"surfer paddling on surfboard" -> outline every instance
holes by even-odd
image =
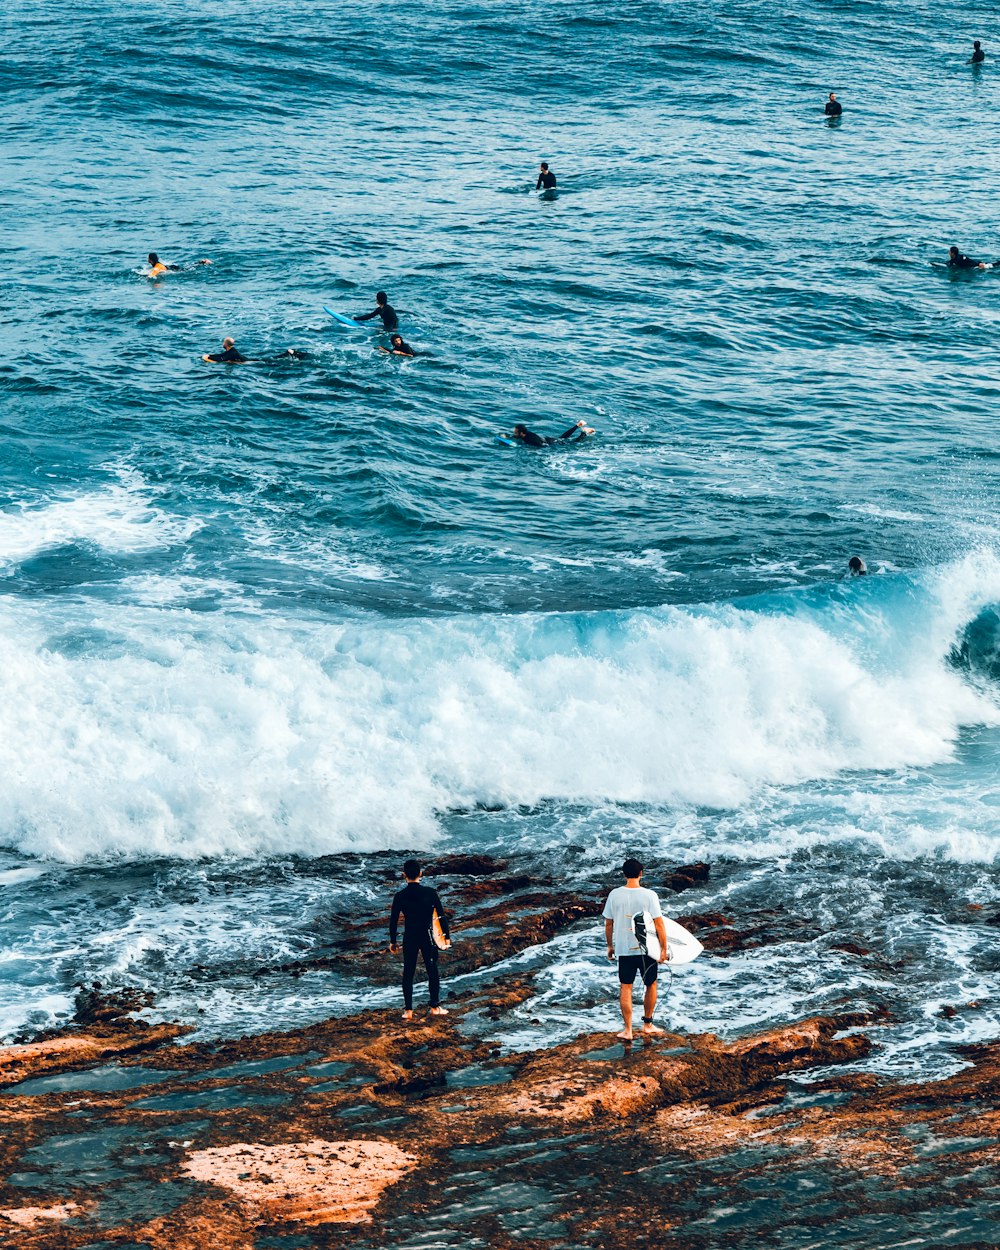
[[[516,424],[510,437],[530,447],[543,447],[552,446],[563,440],[580,441],[587,437],[591,436],[596,432],[593,428],[586,426],[585,421],[580,420],[562,434],[555,438],[538,434],[530,430],[523,424]]]
[[[617,959],[620,988],[620,1003],[624,1027],[616,1036],[625,1042],[633,1039],[632,1019],[633,1011],[632,993],[636,975],[640,974],[644,987],[642,1036],[660,1035],[665,1031],[653,1024],[653,1014],[657,999],[658,964],[669,959],[668,941],[659,900],[653,891],[641,886],[643,866],[636,858],[630,856],[621,868],[627,882],[610,892],[603,912],[608,959]],[[655,957],[649,953],[650,947],[657,950]]]
[[[449,1014],[440,1004],[440,977],[438,965],[438,951],[450,947],[449,927],[446,914],[436,891],[421,884],[422,868],[418,860],[410,859],[403,864],[403,874],[408,884],[394,896],[390,920],[390,952],[397,953],[398,922],[401,914],[404,920],[403,950],[403,971],[404,1021],[413,1019],[412,1002],[414,977],[418,956],[422,956],[427,973],[431,1015],[437,1016]]]

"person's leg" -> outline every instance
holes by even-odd
[[[624,1029],[616,1035],[620,1039],[626,1041],[632,1040],[632,1015],[633,1011],[632,998],[632,990],[637,970],[637,961],[630,957],[620,957],[618,963],[620,986],[620,1005],[624,1025]]]
[[[432,1014],[445,1014],[445,1009],[440,1007],[440,979],[438,951],[432,940],[428,936],[422,947],[422,952],[425,966],[427,971],[430,1006]]]
[[[642,1031],[644,1035],[652,1035],[661,1034],[665,1031],[653,1024],[653,1015],[657,1000],[657,978],[658,968],[656,963],[651,957],[647,957],[652,968],[647,968],[643,979],[646,986],[643,1001],[643,1026]]]
[[[412,1017],[413,982],[420,948],[417,944],[409,945],[404,942],[403,947],[403,974],[404,1018],[408,1019]]]

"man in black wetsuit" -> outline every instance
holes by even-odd
[[[869,574],[864,561],[860,556],[855,555],[851,557],[848,563],[849,576],[863,576]]]
[[[985,59],[985,53],[981,46],[981,42],[975,39],[973,46],[973,51],[972,55],[967,63],[972,64],[982,64]]]
[[[395,354],[407,357],[414,357],[416,354],[413,348],[403,340],[402,336],[397,333],[392,335],[390,341],[391,346],[387,348],[383,346],[379,349],[391,354]]]
[[[227,337],[223,340],[221,353],[203,355],[202,361],[216,363],[246,363],[247,359],[235,347],[234,341],[231,337]]]
[[[552,446],[563,440],[580,441],[596,432],[593,428],[587,426],[582,419],[556,438],[543,436],[529,430],[522,424],[514,425],[512,437],[530,447],[543,447]]]
[[[556,176],[549,168],[548,163],[543,161],[540,165],[540,172],[536,184],[536,191],[541,190],[552,190],[556,189],[557,183]]]
[[[840,117],[843,111],[842,105],[837,100],[835,94],[831,92],[825,106],[824,111],[826,116],[832,118]]]
[[[438,1016],[448,1014],[446,1008],[440,1006],[440,978],[438,964],[438,951],[431,934],[433,916],[436,909],[445,939],[449,937],[447,916],[436,891],[421,884],[422,868],[418,861],[411,859],[404,862],[403,871],[407,884],[393,899],[390,921],[390,952],[397,953],[398,924],[401,913],[404,919],[403,950],[403,985],[404,1007],[403,1020],[413,1019],[412,1005],[413,983],[418,957],[422,956],[427,973],[431,1015]]]
[[[353,319],[358,322],[364,322],[372,319],[377,316],[381,318],[384,331],[395,331],[398,327],[398,318],[394,309],[388,303],[385,291],[379,291],[376,295],[376,309],[367,314],[355,316]]]
[[[949,268],[958,269],[986,269],[986,263],[968,257],[960,252],[957,246],[951,246],[949,249],[949,259],[947,263]]]

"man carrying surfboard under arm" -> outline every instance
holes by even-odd
[[[627,882],[610,892],[603,912],[608,959],[617,958],[620,987],[620,1001],[624,1029],[615,1036],[624,1041],[633,1040],[632,1017],[633,1013],[632,990],[637,973],[641,976],[644,986],[642,1035],[648,1036],[661,1034],[665,1031],[653,1024],[653,1014],[657,999],[658,964],[668,960],[667,936],[659,900],[653,891],[641,886],[643,864],[631,856],[621,868]],[[658,949],[655,956],[649,952]]]
[[[403,864],[403,873],[407,883],[393,898],[390,922],[390,952],[397,953],[398,924],[401,913],[404,919],[403,950],[403,969],[404,1021],[413,1019],[412,1002],[414,976],[418,958],[422,956],[427,973],[431,1016],[448,1015],[447,1009],[440,1006],[440,980],[437,951],[450,945],[449,927],[446,914],[436,891],[421,884],[422,868],[418,860],[410,859]]]

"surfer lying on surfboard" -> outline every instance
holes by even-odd
[[[147,259],[150,268],[145,276],[151,278],[157,278],[169,272],[177,272],[181,270],[181,266],[174,264],[169,264],[162,261],[155,252],[149,252]],[[209,259],[202,259],[196,262],[199,265],[208,265],[212,263]]]
[[[391,346],[387,347],[380,345],[379,349],[385,352],[406,357],[412,357],[416,356],[415,350],[401,338],[403,337],[397,333],[392,335],[390,341]]]
[[[203,361],[214,363],[247,363],[248,359],[240,353],[235,346],[234,341],[231,337],[227,337],[223,340],[221,353],[207,354],[202,355]]]
[[[540,435],[530,430],[523,424],[516,424],[510,437],[531,447],[541,447],[552,446],[563,440],[569,440],[577,442],[595,433],[594,429],[586,425],[585,421],[580,420],[562,434],[555,438]]]

